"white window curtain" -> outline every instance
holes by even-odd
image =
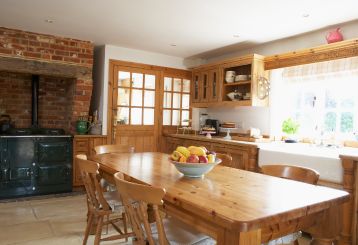
[[[301,119],[300,135],[304,137],[315,137],[317,133],[322,134],[323,131],[331,131],[334,135],[346,136],[354,133],[358,127],[358,57],[349,58],[317,63],[277,69],[271,71],[270,119],[271,136],[282,137],[281,126],[283,121],[289,117]],[[349,101],[350,108],[346,107]],[[350,124],[354,124],[352,129]]]

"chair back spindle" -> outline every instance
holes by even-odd
[[[102,210],[110,210],[110,207],[104,197],[103,194],[102,188],[100,184],[99,168],[99,164],[95,162],[88,160],[84,159],[80,156],[77,156],[77,163],[79,167],[82,179],[87,193],[88,203],[90,204],[90,208],[93,208],[97,210],[101,209]]]

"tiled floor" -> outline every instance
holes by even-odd
[[[83,235],[86,224],[86,216],[87,208],[84,194],[75,196],[44,198],[35,200],[10,202],[6,203],[0,203],[0,244],[3,245],[64,245],[77,245],[82,244]],[[111,242],[103,242],[103,244],[132,244],[121,241],[113,241]],[[90,236],[87,244],[93,244],[94,236]],[[307,240],[301,239],[300,244],[304,245],[308,244]]]
[[[82,244],[83,235],[86,224],[86,216],[87,208],[84,194],[75,196],[61,197],[54,197],[45,199],[0,203],[0,245],[21,245],[25,244],[38,245],[42,244],[47,245],[77,245]],[[128,243],[117,241],[105,242],[102,244],[128,244]],[[93,244],[94,236],[90,236],[87,244]]]

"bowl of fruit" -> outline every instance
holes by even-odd
[[[205,147],[199,146],[200,147],[195,146],[191,146],[187,148],[183,146],[178,146],[174,152],[170,156],[170,160],[175,166],[178,171],[182,173],[187,177],[192,177],[194,178],[201,177],[213,169],[217,165],[221,163],[221,159],[216,158],[215,152],[209,152]]]

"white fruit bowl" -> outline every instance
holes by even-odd
[[[201,177],[212,170],[216,165],[220,164],[222,160],[217,158],[216,159],[214,163],[186,163],[178,162],[171,160],[169,162],[173,163],[177,170],[182,173],[187,177],[196,178]]]

